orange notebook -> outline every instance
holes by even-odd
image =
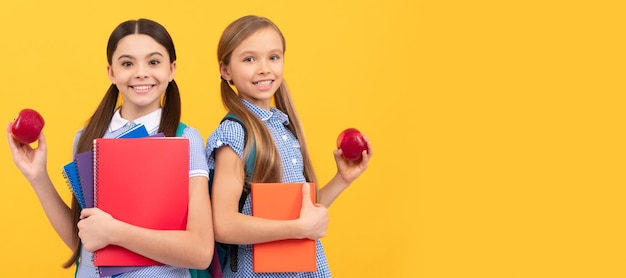
[[[189,140],[181,137],[147,137],[145,138],[100,138],[94,140],[94,206],[112,215],[115,218],[134,225],[151,229],[170,230],[182,230],[186,229],[188,206],[189,156]],[[115,245],[110,245],[95,252],[93,257],[95,266],[138,266],[161,265],[160,263]]]
[[[314,240],[306,239],[288,239],[284,240],[262,243],[253,245],[253,272],[312,272],[316,271],[316,244]],[[302,204],[302,187],[303,183],[251,183],[252,214],[255,216],[270,219],[281,220],[298,219]],[[315,202],[315,197],[316,189],[314,184],[310,183],[312,202]]]

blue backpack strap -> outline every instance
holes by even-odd
[[[176,131],[176,135],[174,136],[178,137],[181,137],[185,128],[188,126],[182,122],[179,122],[179,124]]]
[[[209,272],[205,269],[203,270],[193,269],[189,269],[189,271],[191,275],[192,278],[212,278],[212,277]],[[213,278],[215,278],[214,276]]]
[[[251,151],[249,156],[247,160],[246,161],[244,169],[246,174],[246,179],[250,178],[251,183],[251,179],[254,172],[256,155],[256,144],[251,145]],[[228,119],[228,120],[232,120],[237,122],[241,125],[244,130],[245,137],[244,140],[244,145],[246,141],[247,143],[247,138],[248,134],[247,129],[243,121],[237,116],[231,113],[227,113],[222,121]]]
[[[77,276],[79,266],[80,262],[80,258],[81,257],[77,258],[75,264],[75,268],[74,277],[76,278]]]
[[[256,156],[256,145],[253,140],[249,140],[252,144],[250,153],[245,163],[244,172],[245,170],[245,177],[243,189],[242,194],[239,201],[239,212],[242,212],[243,207],[247,198],[251,191],[251,187],[252,179],[254,172]],[[237,272],[238,266],[238,246],[233,244],[227,246],[230,250],[230,267],[233,272]],[[245,136],[244,141],[246,144],[248,141],[248,134],[246,126],[242,119],[232,113],[228,113],[224,118],[224,119],[232,120],[237,122],[243,127]],[[224,268],[225,259],[222,263]]]
[[[244,169],[246,175],[244,181],[243,190],[239,199],[239,212],[243,211],[243,206],[246,202],[246,200],[250,194],[251,189],[252,185],[252,175],[254,175],[254,168],[256,160],[256,144],[254,144],[254,140],[251,140],[252,144]],[[230,251],[230,268],[233,272],[237,272],[237,262],[238,260],[237,255],[239,247],[235,244],[230,244],[227,246]],[[243,120],[236,115],[231,113],[227,113],[223,120],[231,120],[239,123],[243,129],[245,135],[244,140],[244,144],[248,142],[248,130]],[[225,267],[225,259],[222,263],[222,267]]]
[[[252,176],[254,172],[256,156],[256,145],[253,144],[249,155],[245,163],[244,172],[245,170],[245,180],[244,191],[249,189],[250,184],[252,180]],[[231,113],[228,113],[223,117],[222,122],[225,120],[231,120],[237,122],[241,125],[244,130],[244,145],[247,141],[247,137],[248,135],[246,126],[244,122],[237,116]],[[211,195],[212,189],[212,183],[214,172],[211,168],[209,175],[209,191]],[[240,204],[239,211],[241,212],[245,199],[243,195],[242,197],[243,200],[240,199]]]
[[[208,269],[200,270],[190,269],[191,278],[198,278],[221,277],[222,269],[226,268],[226,254],[230,248],[231,269],[236,272],[237,270],[237,245],[232,245],[215,242],[214,257]],[[240,198],[239,205],[239,212],[241,212],[246,199],[250,192],[250,188],[255,166],[256,152],[256,146],[252,145],[251,151],[245,163],[244,172],[245,170],[245,180],[244,189]],[[227,113],[222,120],[231,120],[240,124],[244,130],[245,137],[243,142],[247,142],[247,137],[248,135],[245,123],[237,116],[231,113]],[[209,193],[212,194],[212,183],[214,179],[214,169],[210,169],[209,174]]]

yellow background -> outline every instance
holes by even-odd
[[[281,27],[287,39],[286,76],[305,127],[313,161],[321,181],[327,181],[335,173],[332,151],[339,131],[354,126],[368,135],[376,150],[369,170],[330,207],[331,223],[324,243],[334,277],[626,277],[625,178],[626,155],[624,126],[625,84],[625,7],[622,1],[399,1],[221,1],[10,1],[0,3],[2,100],[0,104],[0,121],[10,122],[22,108],[31,107],[43,113],[49,150],[48,168],[58,190],[69,200],[69,193],[59,169],[70,160],[73,135],[95,109],[107,87],[105,47],[110,31],[123,20],[145,17],[159,21],[171,31],[178,53],[177,81],[183,93],[183,121],[197,128],[206,139],[224,113],[219,97],[216,46],[221,31],[231,21],[247,13],[270,17]],[[59,267],[69,254],[48,223],[33,192],[11,160],[6,141],[2,135],[0,153],[0,277],[70,277],[74,272]]]

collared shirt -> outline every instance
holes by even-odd
[[[143,124],[151,135],[156,134],[159,128],[162,109],[158,109],[146,115],[131,122],[121,117],[119,108],[115,113],[107,130],[102,138],[114,138],[133,127],[139,124]],[[188,125],[183,131],[182,136],[189,139],[190,145],[190,150],[189,177],[200,176],[205,176],[208,180],[208,167],[204,149],[204,142],[199,132]],[[116,277],[123,278],[146,277],[162,277],[173,278],[190,277],[189,269],[165,265],[146,267],[133,271],[127,272]],[[81,278],[88,277],[99,278],[98,269],[93,264],[92,259],[93,253],[85,251],[84,247],[81,251],[80,263],[75,277]],[[82,133],[82,129],[76,133],[74,141],[74,153],[76,152],[77,144]]]
[[[282,163],[282,182],[305,182],[303,159],[300,147],[300,142],[287,127],[290,123],[287,115],[278,109],[271,107],[269,111],[261,108],[245,100],[242,100],[246,107],[262,120],[268,129],[279,152]],[[241,159],[243,156],[243,151],[245,143],[245,134],[243,128],[238,122],[227,120],[222,122],[207,140],[207,145],[206,149],[208,160],[209,168],[214,170],[215,164],[215,159],[213,151],[225,145],[230,146],[237,154]]]
[[[149,134],[153,135],[157,133],[160,126],[160,122],[162,111],[161,107],[154,111],[131,122],[121,117],[120,109],[116,110],[109,126],[103,137],[104,138],[114,138],[127,131],[131,128],[139,124],[143,124],[146,128]],[[190,154],[189,177],[200,176],[208,177],[208,167],[204,150],[204,140],[198,131],[194,127],[187,126],[183,131],[182,136],[186,138],[190,141]],[[73,153],[76,153],[77,144],[83,131],[81,128],[74,137],[74,142]]]
[[[297,182],[305,182],[303,159],[299,141],[287,127],[290,123],[287,115],[272,106],[269,111],[254,105],[246,100],[242,100],[245,106],[262,121],[268,129],[280,154],[282,165],[282,182],[286,183]],[[317,272],[285,273],[253,273],[252,268],[252,245],[238,245],[238,271],[233,273],[230,269],[228,260],[224,271],[224,277],[270,277],[274,278],[285,277],[331,277],[329,267],[321,241],[316,240]],[[245,135],[243,127],[237,122],[225,119],[207,139],[206,150],[208,161],[209,169],[215,169],[215,150],[225,146],[231,147],[239,157],[243,157]],[[251,198],[249,194],[242,209],[242,214],[251,215]]]
[[[114,137],[129,129],[133,126],[137,124],[143,124],[146,128],[149,134],[153,134],[157,133],[160,123],[162,110],[161,108],[154,111],[131,122],[121,117],[121,109],[117,109],[114,114],[108,129],[107,133],[109,133]]]

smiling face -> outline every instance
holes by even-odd
[[[170,64],[170,58],[168,52],[165,47],[158,43],[151,36],[140,34],[134,34],[123,37],[118,43],[116,49],[113,53],[111,65],[107,67],[109,78],[118,88],[124,99],[122,111],[122,116],[128,120],[133,120],[159,108],[161,104],[161,98],[167,88],[169,82],[173,80],[176,68],[175,61]]]
[[[220,69],[222,76],[227,80],[232,81],[241,97],[262,108],[269,109],[271,99],[280,86],[283,79],[284,51],[282,39],[276,30],[271,27],[266,27],[258,30],[243,41],[232,52],[228,65],[221,64]]]

